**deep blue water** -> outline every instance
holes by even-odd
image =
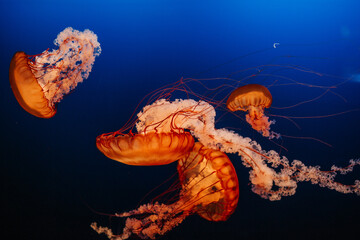
[[[182,77],[210,78],[231,76],[241,79],[255,72],[249,71],[233,74],[238,71],[263,65],[285,65],[300,66],[322,74],[309,74],[291,69],[277,72],[276,67],[266,69],[270,76],[253,78],[248,83],[269,84],[277,80],[276,74],[307,84],[331,86],[344,82],[320,99],[304,105],[284,110],[269,108],[268,114],[291,116],[322,116],[360,108],[360,2],[356,0],[268,1],[136,1],[2,1],[0,2],[1,84],[0,89],[1,119],[0,130],[2,135],[0,148],[1,170],[1,197],[2,235],[11,234],[11,239],[106,239],[92,231],[89,226],[93,221],[112,227],[115,232],[121,230],[123,223],[95,213],[88,206],[99,212],[111,213],[133,209],[149,191],[160,184],[176,171],[176,164],[158,167],[137,167],[124,165],[106,158],[96,148],[95,139],[99,134],[117,130],[126,122],[144,95],[164,85],[178,80]],[[238,208],[228,221],[219,223],[209,222],[197,216],[191,216],[161,239],[346,239],[353,234],[360,234],[360,197],[352,194],[347,195],[306,183],[299,183],[296,195],[274,202],[266,200],[252,193],[248,178],[249,169],[245,168],[238,157],[230,156],[239,176],[240,196]],[[40,119],[30,115],[21,108],[12,93],[8,79],[8,69],[11,58],[16,51],[24,51],[28,54],[37,54],[54,47],[53,42],[59,32],[69,26],[82,31],[87,28],[97,33],[103,53],[96,59],[91,75],[58,105],[58,113],[51,119]],[[277,142],[288,149],[281,152],[290,159],[298,159],[309,165],[320,165],[326,170],[334,164],[344,167],[351,158],[360,158],[360,110],[325,118],[295,119],[300,128],[280,117],[271,117],[277,121],[272,130],[291,136],[310,136],[330,143],[332,148],[312,140],[285,138]],[[322,93],[318,88],[295,86],[271,87],[275,107],[287,106],[318,96]],[[245,122],[229,117],[220,122],[218,127],[231,126],[239,128],[238,133],[255,139],[267,150],[280,148],[248,127]],[[358,166],[348,178],[338,178],[348,183],[360,178],[360,170]],[[276,49],[274,43],[279,43]]]

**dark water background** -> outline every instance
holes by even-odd
[[[330,86],[349,80],[332,91],[339,95],[327,94],[323,98],[300,107],[283,110],[269,109],[268,113],[291,116],[310,116],[325,115],[360,108],[360,2],[355,0],[331,1],[125,1],[9,1],[0,0],[1,82],[0,90],[1,124],[0,164],[1,174],[1,236],[11,235],[5,239],[106,239],[91,230],[89,226],[92,221],[111,227],[116,232],[122,229],[122,222],[94,213],[88,206],[100,212],[109,213],[134,209],[149,190],[160,184],[176,171],[176,164],[158,167],[139,167],[127,166],[106,158],[96,148],[95,139],[98,134],[118,130],[128,119],[143,96],[149,92],[183,77],[223,77],[240,70],[266,64],[299,65],[337,78],[294,71],[281,71],[280,74],[300,82]],[[347,195],[306,183],[299,183],[296,195],[274,202],[263,199],[250,191],[248,171],[236,156],[230,156],[239,176],[240,196],[237,210],[228,221],[219,223],[209,222],[197,216],[191,216],[161,239],[348,239],[351,235],[360,236],[360,197],[351,194]],[[96,33],[102,48],[102,54],[96,60],[89,78],[59,104],[57,115],[47,120],[31,116],[20,107],[13,95],[8,79],[8,67],[12,56],[17,50],[36,55],[53,46],[53,41],[59,32],[69,26],[81,30],[88,28]],[[283,138],[287,152],[281,151],[290,159],[298,159],[309,165],[321,165],[325,171],[334,164],[345,166],[350,158],[360,158],[360,111],[356,111],[334,117],[296,120],[301,129],[281,118],[272,117],[278,122],[272,127],[275,131],[292,136],[309,136],[326,141],[332,148],[315,141]],[[273,89],[274,106],[286,106],[318,96],[322,92],[315,88],[286,86]],[[239,134],[256,139],[266,150],[280,148],[249,128],[244,122],[233,118],[225,118],[218,127],[231,126],[239,128]],[[360,178],[360,170],[358,166],[349,177],[337,178],[347,183]],[[251,83],[273,82],[275,77],[251,79]],[[251,74],[251,71],[236,76],[240,79]],[[273,48],[273,43],[281,43],[277,48]]]

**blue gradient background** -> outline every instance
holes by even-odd
[[[0,0],[0,42],[2,47],[0,57],[1,79],[0,83],[1,133],[0,157],[1,185],[1,235],[10,235],[12,239],[107,239],[92,231],[89,226],[93,221],[112,227],[115,232],[121,231],[123,223],[95,213],[88,206],[100,212],[109,213],[134,209],[148,191],[161,183],[176,171],[176,164],[157,167],[139,167],[127,166],[106,158],[96,149],[95,139],[98,134],[118,130],[127,120],[143,96],[149,92],[183,77],[221,77],[236,71],[250,67],[272,63],[299,65],[324,73],[352,79],[334,91],[346,98],[347,102],[331,94],[312,104],[282,112],[270,109],[272,114],[310,116],[335,113],[360,108],[360,0],[326,1],[149,1],[8,1]],[[239,176],[240,194],[238,209],[228,221],[219,223],[209,222],[197,216],[191,216],[161,239],[348,239],[351,234],[360,234],[360,198],[354,195],[345,195],[307,183],[300,183],[296,194],[276,202],[266,201],[250,191],[248,171],[236,156],[230,156]],[[96,33],[102,48],[102,54],[96,60],[89,78],[59,104],[57,113],[54,118],[46,120],[33,117],[21,108],[14,97],[8,79],[8,66],[15,51],[24,51],[28,54],[37,54],[53,46],[53,41],[59,32],[69,26],[81,30],[88,28]],[[325,170],[334,164],[343,166],[352,158],[360,158],[360,111],[334,117],[296,121],[301,129],[279,118],[273,130],[287,135],[316,137],[332,144],[332,148],[311,140],[284,139],[283,145],[290,151],[283,153],[290,159],[298,159],[309,165],[321,165]],[[296,94],[289,93],[285,88],[274,92],[274,106],[285,106],[315,95],[306,88]],[[233,119],[225,123],[243,129],[239,133],[257,140],[266,149],[280,149],[242,123]],[[349,178],[338,178],[349,183],[360,176],[360,170],[358,166]],[[284,74],[299,81],[310,81],[301,78],[302,74],[290,72]],[[331,85],[342,81],[324,77],[322,84]],[[272,46],[275,42],[281,43],[275,50]]]

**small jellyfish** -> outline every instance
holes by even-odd
[[[268,89],[264,86],[257,84],[249,84],[238,88],[233,91],[229,97],[226,104],[228,109],[232,111],[245,111],[249,113],[246,116],[246,120],[252,127],[254,129],[260,132],[263,136],[273,138],[272,133],[268,130],[270,130],[270,126],[274,121],[269,121],[268,117],[264,115],[264,108],[269,108],[272,103],[272,96]]]

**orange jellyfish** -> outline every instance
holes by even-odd
[[[76,87],[79,82],[81,82],[88,77],[95,59],[101,52],[100,44],[97,40],[97,36],[91,31],[87,30],[80,32],[70,27],[59,33],[54,42],[59,48],[58,50],[46,51],[40,54],[32,56],[28,55],[23,52],[17,52],[13,57],[10,64],[9,74],[10,84],[14,94],[18,102],[24,110],[37,117],[44,118],[50,118],[54,116],[56,112],[56,104],[67,94]]]
[[[104,134],[97,137],[96,142],[97,147],[103,154],[109,158],[123,163],[129,165],[147,166],[152,165],[164,165],[175,161],[182,157],[192,149],[194,145],[194,139],[190,133],[186,132],[178,133],[174,132],[166,133],[159,133],[149,132],[151,133],[137,134],[128,134],[118,135],[114,133],[109,135]]]
[[[163,235],[168,231],[181,223],[189,215],[196,213],[207,220],[212,221],[223,221],[227,220],[236,208],[238,202],[239,194],[238,179],[234,167],[225,153],[204,147],[201,143],[196,143],[192,151],[188,153],[185,157],[179,160],[177,168],[181,185],[179,200],[174,203],[169,205],[157,203],[141,205],[138,209],[119,214],[114,215],[118,217],[127,217],[125,225],[122,235],[115,235],[108,227],[101,227],[94,223],[90,224],[92,228],[99,233],[103,233],[107,235],[109,239],[127,239],[133,234],[137,235],[141,238],[149,238],[153,239],[158,235]]]
[[[246,120],[252,127],[254,129],[260,132],[264,136],[272,138],[274,137],[270,131],[270,126],[274,121],[269,121],[268,117],[264,115],[264,108],[269,108],[272,103],[272,96],[268,89],[262,85],[256,84],[249,84],[238,88],[233,91],[229,97],[226,104],[228,109],[232,111],[240,110],[249,112],[246,116]]]

